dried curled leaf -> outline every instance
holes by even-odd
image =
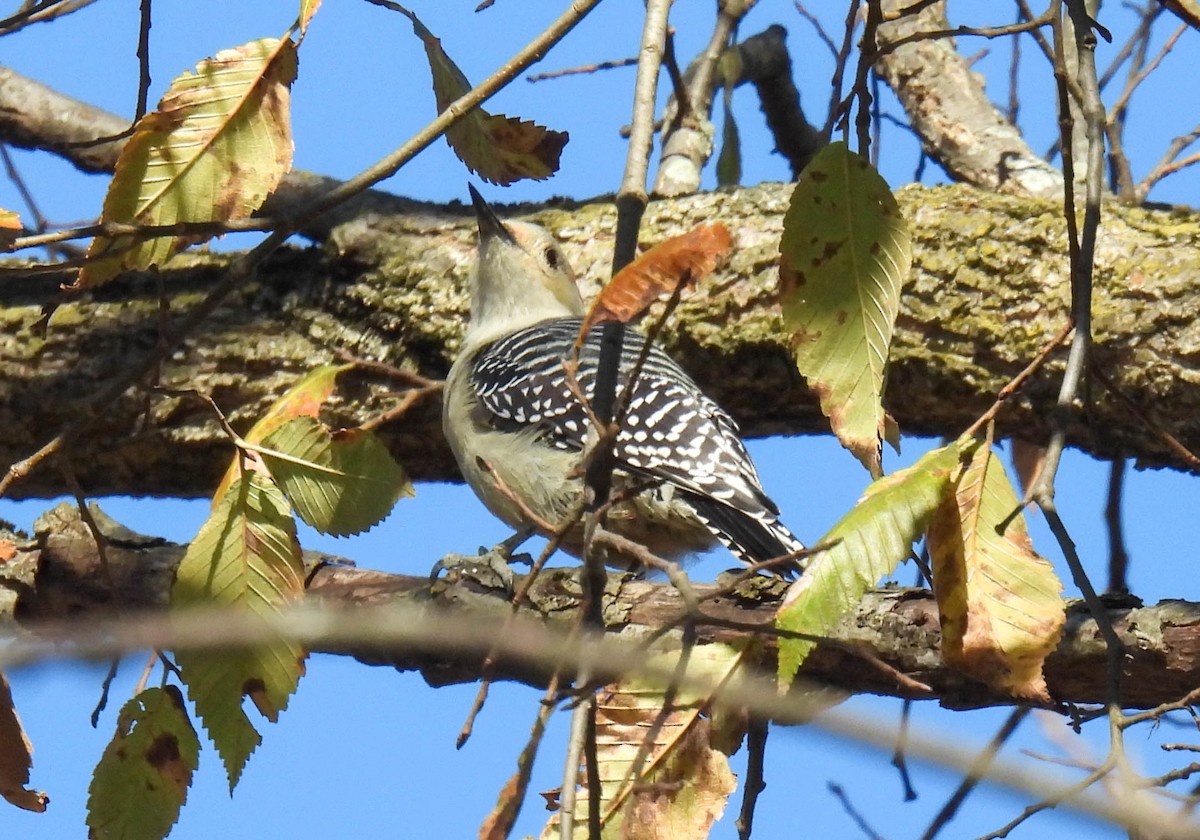
[[[670,294],[681,284],[693,283],[713,270],[732,248],[732,237],[724,224],[718,222],[699,225],[687,233],[664,240],[642,254],[619,272],[607,285],[593,304],[581,329],[581,336],[586,335],[595,324],[606,321],[628,322],[637,317],[657,298]]]
[[[1042,671],[1044,660],[1056,648],[1065,620],[1065,604],[1061,595],[1062,587],[1049,562],[1034,553],[1022,514],[1016,513],[1019,502],[1000,461],[988,447],[980,447],[958,481],[955,493],[944,502],[930,524],[927,536],[932,561],[934,590],[938,602],[942,632],[942,652],[946,662],[995,687],[1019,697],[1046,702],[1050,700]]]
[[[544,180],[558,171],[560,155],[569,138],[568,133],[551,130],[531,122],[503,115],[493,115],[478,106],[444,133],[448,143],[469,170],[488,182],[505,186],[521,179]],[[443,112],[455,101],[470,91],[472,87],[467,78],[442,48],[441,41],[427,29],[411,11],[400,8],[413,24],[414,32],[424,44],[433,78],[433,85],[438,111]]]
[[[650,662],[677,674],[681,682],[694,679],[712,688],[708,692],[680,686],[670,693],[662,682],[633,678],[607,687],[597,695],[597,772],[600,782],[602,836],[635,840],[663,837],[680,838],[706,838],[736,787],[736,778],[729,767],[728,754],[737,750],[743,736],[740,715],[703,716],[722,685],[735,678],[745,651],[720,644],[698,645],[689,651],[682,670],[679,651],[655,655]],[[588,789],[581,771],[581,786],[576,798],[575,837],[587,838]],[[544,828],[542,838],[559,837],[559,817],[555,814]],[[665,706],[669,694],[673,704]]]
[[[0,795],[11,804],[26,810],[40,813],[45,811],[49,798],[45,793],[27,789],[32,762],[32,747],[17,715],[7,677],[0,671]]]

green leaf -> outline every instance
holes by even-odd
[[[1024,698],[1050,702],[1042,668],[1045,658],[1056,648],[1066,616],[1061,584],[1050,563],[1033,551],[1022,512],[1012,516],[1020,504],[1002,465],[989,448],[980,446],[958,483],[955,494],[947,498],[929,526],[927,536],[932,562],[934,591],[938,602],[942,633],[942,650],[945,661],[988,684]]]
[[[119,712],[116,731],[97,765],[89,791],[87,823],[91,840],[159,840],[167,835],[176,822],[198,763],[200,744],[184,707],[183,697],[175,686],[147,689],[127,702]]]
[[[300,417],[287,422],[265,439],[264,445],[275,453],[264,451],[260,453],[271,474],[301,519],[318,530],[336,536],[352,535],[372,527],[386,516],[400,497],[413,495],[412,487],[401,468],[373,434],[355,429],[334,433],[313,417]]]
[[[792,585],[776,621],[777,629],[825,637],[843,616],[855,608],[866,591],[895,570],[899,563],[908,557],[914,542],[921,536],[927,522],[951,490],[962,459],[977,443],[967,438],[924,455],[915,465],[871,483],[862,500],[817,543],[831,546],[813,556],[803,576]],[[804,639],[780,639],[778,678],[781,686],[788,686],[816,642]]]
[[[293,148],[290,123],[290,87],[298,70],[295,45],[291,40],[261,39],[217,54],[175,79],[156,110],[142,117],[121,153],[103,207],[101,221],[152,225],[244,219],[255,211],[291,167]],[[185,245],[208,237],[164,236],[137,241],[129,237],[96,237],[88,251],[89,260],[77,278],[74,289],[97,285],[125,270],[160,266]]]
[[[264,618],[277,615],[283,608],[298,601],[303,595],[303,570],[294,525],[284,498],[267,477],[248,471],[231,485],[190,545],[179,568],[173,592],[173,603],[177,608],[222,607],[242,609]],[[303,672],[304,651],[295,642],[281,641],[255,647],[235,647],[218,652],[180,650],[176,655],[184,683],[208,734],[225,763],[232,791],[248,758],[261,740],[242,707],[243,698],[249,696],[262,715],[274,722],[287,703]]]
[[[727,84],[724,90],[724,117],[722,135],[722,144],[716,167],[718,185],[722,187],[735,187],[739,185],[742,177],[740,143],[740,136],[732,109],[732,86]]]
[[[260,443],[284,424],[297,417],[316,417],[322,405],[332,393],[336,385],[336,379],[339,374],[354,366],[350,364],[337,365],[322,365],[308,372],[289,388],[255,423],[243,439],[252,444]],[[241,473],[243,453],[237,453],[213,496],[215,505]]]
[[[493,115],[477,106],[445,132],[446,140],[456,155],[470,170],[491,183],[506,185],[522,179],[544,180],[558,171],[560,155],[569,138],[568,133],[551,130],[532,122],[502,115]],[[409,10],[400,9],[412,22],[414,32],[424,43],[433,79],[433,87],[439,114],[472,89],[470,82],[441,46],[441,42]]]
[[[836,142],[823,148],[801,174],[785,216],[780,248],[781,303],[786,327],[790,331],[797,367],[818,395],[822,409],[842,443],[878,478],[881,474],[881,443],[885,423],[882,402],[888,352],[898,310],[900,290],[911,266],[911,243],[908,227],[887,184],[866,160],[848,150],[844,143]]]

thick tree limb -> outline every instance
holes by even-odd
[[[281,252],[187,344],[161,365],[160,385],[206,391],[242,429],[299,375],[342,349],[440,378],[449,366],[466,316],[465,282],[473,251],[473,222],[459,208],[424,205],[409,215],[363,214],[331,230],[326,249]],[[1066,321],[1067,272],[1061,211],[1052,203],[950,188],[908,187],[898,197],[915,235],[914,270],[902,299],[886,402],[907,434],[956,435],[991,405],[996,393]],[[768,185],[651,204],[644,221],[644,242],[657,241],[707,219],[721,218],[735,236],[731,263],[683,300],[666,338],[670,348],[751,435],[823,432],[828,428],[792,366],[774,301],[778,236],[790,186]],[[1096,358],[1118,389],[1192,451],[1200,451],[1200,383],[1193,360],[1200,345],[1195,296],[1200,285],[1200,215],[1111,206],[1097,255]],[[130,360],[154,352],[161,320],[157,281],[150,277],[125,278],[60,308],[44,341],[26,332],[65,276],[14,277],[0,284],[0,428],[0,468],[27,456],[86,408],[86,399]],[[190,496],[210,494],[229,456],[229,448],[208,410],[196,400],[142,394],[102,408],[88,445],[70,453],[75,471],[87,493]],[[1088,415],[1070,429],[1070,442],[1100,456],[1130,455],[1149,465],[1181,466],[1184,462],[1125,405],[1098,388],[1091,395]],[[556,232],[591,290],[607,275],[615,215],[610,204],[559,204],[535,216]],[[436,401],[428,401],[381,432],[415,479],[451,479],[457,476],[441,436]],[[1000,412],[1000,434],[1042,441],[1061,369],[1052,363]],[[208,288],[228,257],[192,256],[160,274],[171,312],[185,311]],[[396,404],[395,383],[359,377],[332,407],[333,422],[352,426]],[[65,490],[57,471],[45,467],[13,487],[16,496],[53,496]]]
[[[101,568],[92,536],[73,505],[63,504],[42,518],[35,539],[17,539],[17,555],[0,568],[0,625],[15,622],[34,633],[39,623],[67,619],[83,621],[112,613],[116,602],[124,613],[160,608],[167,604],[175,568],[187,547],[132,533],[98,513],[100,527],[109,540],[106,552],[116,596]],[[871,593],[806,663],[801,675],[847,690],[935,700],[954,708],[1013,703],[1010,699],[946,667],[940,658],[938,613],[932,595],[925,590],[891,589]],[[1176,700],[1200,683],[1200,604],[1169,600],[1153,607],[1112,607],[1109,614],[1129,651],[1125,664],[1123,703],[1129,707],[1151,707]],[[312,554],[309,594],[332,608],[363,608],[407,604],[451,612],[457,622],[478,622],[490,639],[510,613],[505,592],[462,576],[431,583],[428,578],[393,575],[327,562],[334,559]],[[1072,608],[1063,640],[1045,668],[1051,694],[1057,702],[1098,703],[1105,698],[1105,652],[1094,621],[1081,609]],[[685,610],[681,597],[666,583],[625,580],[613,573],[607,591],[612,597],[606,605],[607,631],[636,638],[678,620]],[[740,640],[770,625],[784,588],[781,582],[760,578],[731,595],[704,604],[701,641]],[[396,648],[377,643],[324,645],[318,650],[355,656],[367,662],[418,671],[433,685],[479,680],[481,651],[431,656],[428,650]],[[581,591],[575,569],[545,572],[534,586],[522,615],[567,630],[575,624]],[[549,674],[528,662],[500,664],[496,676],[540,684]],[[910,682],[898,681],[888,667],[932,688],[930,694]],[[712,583],[695,587],[701,598],[716,588]],[[765,666],[771,668],[769,634]]]

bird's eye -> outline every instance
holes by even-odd
[[[559,253],[555,247],[549,245],[544,252],[544,259],[548,267],[552,269],[558,269],[560,262],[560,257]]]

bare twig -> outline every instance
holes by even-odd
[[[904,801],[909,802],[914,801],[919,797],[913,786],[907,763],[905,749],[911,718],[912,700],[907,698],[902,701],[899,728],[899,736],[891,758],[891,764],[899,773],[904,793]]]
[[[747,735],[747,763],[746,778],[743,784],[743,799],[736,825],[739,840],[750,840],[752,833],[755,808],[759,796],[765,788],[764,769],[765,753],[769,729],[769,722],[761,718],[753,717],[749,721]]]
[[[646,180],[653,130],[655,95],[667,33],[670,0],[651,0],[647,3],[633,103],[632,128],[623,176],[616,200],[617,228],[613,259],[614,274],[635,257],[641,219],[647,203]],[[592,407],[597,416],[599,439],[588,460],[585,475],[584,563],[585,625],[594,630],[603,628],[601,600],[605,578],[603,558],[592,546],[592,538],[602,523],[603,511],[611,491],[616,428],[611,427],[624,326],[613,321],[603,325]],[[594,736],[596,729],[594,694],[587,697],[572,711],[571,748],[564,768],[563,799],[559,834],[565,840],[574,837],[575,775],[579,766],[578,750],[584,751],[588,791],[588,832],[590,837],[600,837],[600,783]],[[576,680],[577,687],[591,682],[591,674],[585,669]]]
[[[827,142],[831,140],[835,125],[838,123],[840,116],[848,111],[850,97],[842,98],[842,87],[845,70],[848,65],[858,18],[861,0],[850,0],[845,21],[842,45],[837,52],[835,69],[831,81],[832,90],[825,124],[822,130],[822,139]]]
[[[1127,576],[1129,558],[1125,545],[1121,514],[1121,506],[1126,465],[1126,459],[1122,457],[1112,459],[1110,466],[1109,484],[1104,516],[1109,538],[1109,553],[1107,594],[1129,594]]]
[[[139,80],[137,100],[135,106],[135,113],[131,123],[136,123],[147,112],[149,90],[151,85],[149,36],[152,22],[151,10],[152,6],[152,0],[140,0],[139,7],[139,36],[136,54],[139,62]]]
[[[533,83],[560,78],[571,75],[586,74],[636,65],[638,58],[624,58],[571,68],[528,75],[526,81]]]
[[[1018,707],[1012,711],[1005,722],[978,756],[970,771],[940,810],[922,836],[922,840],[932,840],[955,815],[968,795],[972,792],[982,779],[985,770],[993,762],[998,751],[1029,714],[1030,709],[1026,707]]]
[[[859,810],[850,800],[848,795],[840,784],[829,782],[827,788],[839,802],[847,814],[853,821],[868,840],[884,840],[884,838],[867,823],[865,818]]]
[[[39,0],[39,2],[26,3],[20,11],[0,21],[0,36],[10,35],[31,24],[50,21],[90,5],[96,0]]]

